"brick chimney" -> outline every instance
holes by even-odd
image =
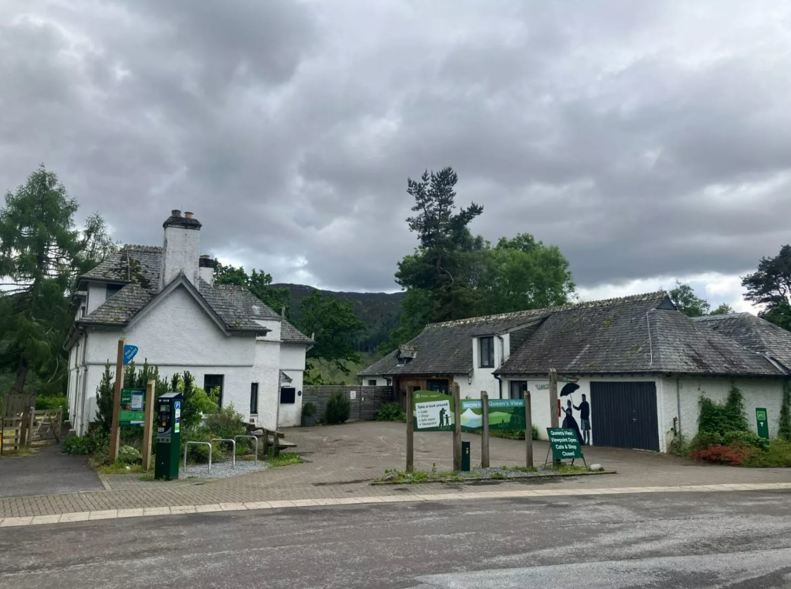
[[[160,287],[163,288],[183,272],[187,279],[197,286],[199,274],[199,247],[201,223],[194,216],[192,212],[187,211],[182,215],[180,210],[174,209],[163,224],[164,232],[164,243],[160,282]]]

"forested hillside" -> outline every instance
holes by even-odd
[[[350,304],[356,316],[366,327],[358,339],[357,349],[361,352],[375,352],[378,346],[390,338],[391,333],[400,321],[401,303],[404,296],[402,292],[392,293],[340,292],[317,289],[310,286],[294,284],[273,284],[271,288],[288,290],[289,296],[289,317],[297,325],[301,324],[302,301],[312,293],[317,291],[326,296],[339,299]]]

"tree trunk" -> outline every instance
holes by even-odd
[[[16,376],[16,380],[12,390],[16,393],[23,393],[29,369],[27,361],[23,358],[21,358],[17,370]]]

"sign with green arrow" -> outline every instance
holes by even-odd
[[[769,439],[768,417],[768,413],[766,408],[756,408],[757,433],[759,437],[765,439]]]

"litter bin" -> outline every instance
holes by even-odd
[[[464,471],[469,472],[470,470],[471,445],[469,441],[462,441],[461,464],[461,470]]]

